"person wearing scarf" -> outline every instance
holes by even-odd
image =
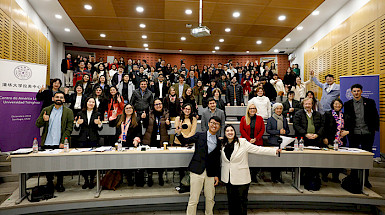
[[[281,135],[286,135],[290,133],[290,131],[286,117],[284,117],[282,113],[283,111],[283,105],[280,103],[275,103],[272,108],[273,110],[273,116],[268,119],[266,129],[266,133],[270,134],[268,142],[270,146],[279,146],[278,139],[279,139]],[[284,183],[281,176],[281,169],[279,168],[271,168],[271,179],[273,183],[278,183],[276,182]]]
[[[325,112],[324,117],[324,137],[323,142],[325,146],[329,145],[333,145],[335,140],[337,140],[339,147],[346,145],[347,142],[346,135],[350,133],[344,129],[344,115],[341,110],[343,106],[343,102],[337,98],[331,102],[331,110]],[[339,174],[343,169],[334,169],[330,172],[332,172],[332,181],[340,184]],[[322,174],[322,179],[326,182],[328,179],[329,170],[324,170]]]

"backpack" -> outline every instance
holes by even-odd
[[[356,177],[349,175],[342,180],[341,187],[347,191],[354,194],[361,194],[362,192],[360,183],[357,177]]]
[[[122,175],[120,171],[114,170],[109,170],[102,179],[101,182],[101,186],[106,189],[111,190],[116,190],[116,189],[119,185],[122,179]]]
[[[304,188],[310,191],[316,191],[320,190],[321,186],[321,180],[319,176],[320,175],[315,175],[308,177],[307,180],[304,181]]]
[[[39,185],[32,188],[30,193],[28,193],[28,200],[31,202],[38,202],[41,200],[47,200],[53,198],[54,198],[54,187],[45,185]]]

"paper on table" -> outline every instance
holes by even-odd
[[[103,147],[99,147],[91,151],[103,152],[106,151],[109,151],[113,148],[110,146],[101,146]]]
[[[57,154],[62,152],[64,150],[62,149],[53,149],[55,150],[50,150],[42,151],[40,152],[39,150],[39,153],[46,154]]]
[[[280,136],[282,139],[281,147],[279,148],[283,149],[284,148],[291,143],[296,140],[295,138],[284,136]]]
[[[12,154],[26,154],[31,152],[34,150],[31,148],[21,148],[17,150],[12,152]]]
[[[90,151],[93,149],[91,148],[78,148],[80,149],[77,148],[75,149],[73,149],[69,152],[72,153],[85,152]]]

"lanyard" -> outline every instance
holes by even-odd
[[[157,134],[160,134],[160,129],[161,119],[161,115],[158,120],[158,118],[156,118],[157,123],[156,121],[157,125]]]
[[[127,121],[128,122],[123,124],[124,128],[123,126],[124,132],[126,132],[126,126],[128,125],[129,127],[131,120],[131,118]]]

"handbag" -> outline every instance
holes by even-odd
[[[122,177],[122,175],[120,171],[114,170],[109,170],[102,179],[101,182],[101,186],[106,189],[111,190],[116,190],[116,188],[120,185]]]
[[[29,195],[27,197],[28,201],[33,202],[38,202],[41,200],[47,200],[55,197],[54,194],[54,187],[52,186],[43,185],[39,185],[39,180],[40,176],[38,176],[38,185],[32,188],[27,189],[32,191],[30,193],[26,193]]]

